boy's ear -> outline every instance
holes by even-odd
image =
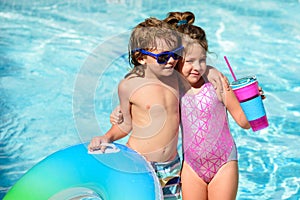
[[[141,65],[145,65],[146,63],[146,57],[144,56],[142,56],[137,59],[137,60]]]

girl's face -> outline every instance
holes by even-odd
[[[202,76],[206,71],[207,68],[206,63],[206,52],[201,45],[197,43],[193,43],[193,44],[189,46],[185,55],[185,56],[182,61],[179,65],[179,71],[188,81],[191,85],[193,87],[201,87],[202,83],[203,83]]]

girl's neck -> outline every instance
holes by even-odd
[[[203,76],[202,76],[197,83],[196,83],[192,85],[191,84],[192,88],[197,89],[201,88],[206,81],[205,80]]]

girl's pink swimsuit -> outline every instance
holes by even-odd
[[[213,178],[222,165],[232,160],[237,160],[237,153],[235,144],[232,136],[231,136],[228,124],[226,108],[218,99],[214,88],[211,83],[205,83],[197,94],[184,94],[181,99],[181,115],[183,135],[183,146],[184,160],[205,182],[209,183]]]

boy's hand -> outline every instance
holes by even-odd
[[[121,124],[123,121],[123,117],[119,104],[112,112],[110,116],[110,123],[113,124]]]
[[[266,99],[266,95],[265,97],[264,92],[263,90],[259,85],[258,89],[259,87],[259,92],[261,97],[263,100]]]
[[[223,90],[229,91],[230,89],[230,85],[227,77],[223,75],[223,74],[213,67],[209,66],[207,66],[207,70],[206,74],[205,74],[209,82],[213,85],[217,92],[218,99],[222,99],[222,93],[225,91]],[[222,81],[222,79],[224,80],[226,81]]]
[[[106,147],[106,146],[101,144],[106,143],[110,143],[111,141],[104,136],[97,136],[93,138],[92,139],[89,145],[88,146],[88,150],[91,151],[99,150],[103,152],[105,151]]]

